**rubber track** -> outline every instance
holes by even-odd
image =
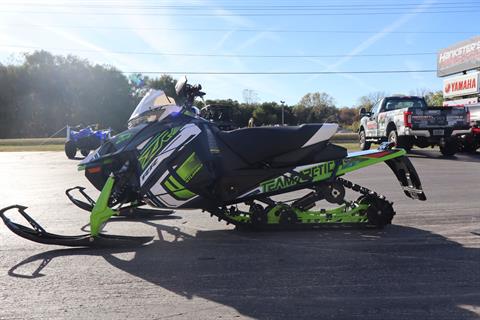
[[[319,227],[323,227],[327,225],[334,225],[331,223],[300,223],[291,225],[269,224],[265,225],[260,228],[249,223],[240,222],[231,218],[223,213],[224,212],[220,207],[217,212],[210,212],[210,216],[216,216],[218,219],[218,221],[224,221],[228,224],[231,224],[237,227],[242,228],[246,228],[251,229],[251,228],[264,230],[279,229],[285,229],[286,227],[289,229],[303,229],[307,228],[309,229]],[[342,178],[335,179],[340,182],[345,188],[350,189],[363,195],[377,198],[385,201],[385,196],[377,193],[367,188],[351,182]],[[337,224],[346,226],[351,225],[358,225],[362,224],[367,225],[367,223],[341,223]],[[393,201],[388,203],[393,204]]]

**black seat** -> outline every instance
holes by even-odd
[[[322,124],[306,124],[301,126],[291,127],[269,127],[247,128],[239,129],[231,131],[219,131],[218,136],[222,141],[245,160],[252,164],[270,159],[277,156],[300,149],[322,127]]]

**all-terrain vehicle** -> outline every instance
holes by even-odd
[[[83,156],[87,156],[91,150],[97,149],[101,144],[110,139],[111,135],[111,129],[97,130],[97,125],[90,125],[83,128],[80,126],[73,128],[67,125],[66,130],[67,134],[66,136],[65,149],[65,153],[68,158],[71,159],[75,158],[78,149]]]
[[[87,200],[77,199],[70,195],[73,202],[79,207],[90,211],[90,233],[77,236],[62,236],[49,233],[27,214],[24,206],[14,205],[0,210],[0,216],[8,228],[19,236],[41,243],[75,246],[89,246],[128,243],[144,243],[152,238],[139,238],[101,234],[102,227],[111,217],[147,204],[157,208],[182,209],[200,209],[240,228],[267,229],[315,228],[326,225],[360,225],[380,228],[391,223],[395,213],[392,203],[376,192],[347,180],[343,177],[350,172],[384,161],[393,171],[407,196],[413,199],[426,200],[419,177],[403,149],[394,149],[392,144],[384,144],[379,149],[348,154],[345,148],[330,143],[330,139],[337,129],[337,124],[308,124],[295,127],[261,127],[222,131],[215,125],[199,117],[191,111],[194,99],[204,95],[200,85],[190,86],[185,78],[176,85],[177,94],[186,101],[180,106],[161,91],[151,90],[136,107],[129,121],[129,130],[115,136],[85,158],[79,165],[90,182],[101,192],[96,202],[77,186]],[[11,221],[5,214],[14,208],[30,223],[33,229]],[[305,194],[290,201],[275,201],[271,197],[305,189]],[[332,209],[316,209],[316,203],[322,200],[340,206]],[[359,193],[359,198],[352,200],[345,199],[347,189]]]

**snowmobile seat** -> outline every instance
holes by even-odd
[[[253,164],[264,161],[268,162],[275,157],[292,152],[299,152],[303,149],[311,149],[310,146],[324,146],[331,136],[336,132],[338,125],[334,124],[305,124],[300,126],[280,127],[267,127],[245,128],[229,131],[219,131],[218,136],[229,148],[250,164]],[[299,159],[292,159],[294,162]]]

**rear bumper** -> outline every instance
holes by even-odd
[[[405,128],[405,132],[404,130],[405,135],[409,136],[426,137],[426,138],[433,137],[437,137],[439,138],[443,136],[434,136],[431,134],[431,130],[414,130],[409,128]],[[471,133],[473,129],[469,128],[471,129],[462,129],[452,130],[450,135],[448,134],[450,130],[451,129],[444,129],[446,134],[442,137],[457,136]]]

